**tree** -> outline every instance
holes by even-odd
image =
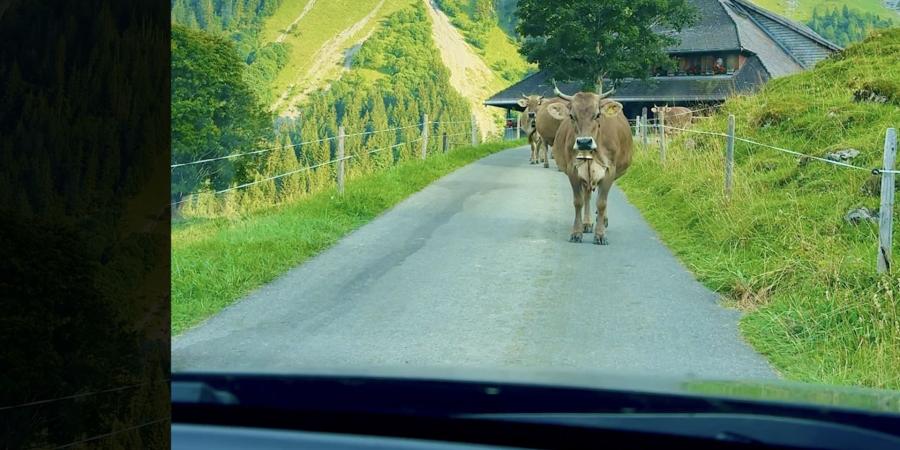
[[[217,157],[258,149],[263,140],[269,137],[270,120],[244,79],[244,67],[231,42],[224,38],[172,24],[171,103],[172,126],[171,131],[172,160],[179,163]],[[242,170],[240,164],[252,162],[253,158],[219,160],[211,163],[178,167],[172,174],[174,200],[179,200],[184,193],[192,192],[205,178],[211,178],[215,189],[225,188]]]
[[[550,2],[543,0],[519,0],[517,31],[525,38],[520,50],[529,62],[537,63],[555,78],[582,81],[586,86],[601,84],[597,81],[607,78],[618,80],[629,77],[646,79],[654,68],[671,66],[672,61],[664,51],[666,47],[677,43],[676,38],[662,33],[661,30],[680,30],[696,21],[696,11],[684,0],[565,0]]]

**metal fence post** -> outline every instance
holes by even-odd
[[[641,122],[639,113],[635,116],[635,120],[634,137],[635,139],[639,138],[640,134],[640,126]]]
[[[644,147],[647,147],[649,142],[648,131],[648,123],[647,108],[643,106],[642,111],[642,142]]]
[[[345,131],[344,126],[340,126],[338,133],[337,161],[338,165],[337,176],[337,186],[339,195],[344,193],[345,162],[344,158],[345,150]]]
[[[521,122],[521,112],[515,123],[516,135],[516,140],[521,139],[521,127],[519,126]]]
[[[422,139],[421,157],[423,160],[426,159],[427,155],[428,135],[430,134],[428,132],[430,124],[428,119],[428,115],[424,114],[423,118]]]
[[[666,157],[666,147],[665,112],[660,112],[658,125],[659,131],[659,149],[660,163],[665,163]]]
[[[727,141],[726,145],[725,166],[725,193],[726,199],[730,199],[732,194],[733,186],[734,149],[735,139],[735,117],[732,113],[728,118]]]
[[[443,153],[447,153],[449,148],[448,134],[445,131],[442,136],[442,149]]]
[[[471,145],[475,147],[478,143],[477,133],[476,135],[477,129],[476,116],[472,113],[471,120]]]
[[[877,268],[879,274],[891,271],[892,245],[892,225],[895,182],[895,173],[882,173],[881,194],[881,200],[879,216],[879,245],[877,261]],[[895,128],[889,128],[886,134],[884,146],[883,165],[884,170],[893,171],[897,152],[897,134]]]

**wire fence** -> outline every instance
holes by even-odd
[[[276,175],[217,190],[193,192],[186,194],[179,200],[172,202],[169,206],[173,208],[190,201],[202,195],[217,195],[280,179],[334,164],[338,164],[340,173],[338,177],[339,191],[344,191],[342,185],[344,166],[342,162],[357,158],[361,155],[367,155],[395,149],[404,145],[416,144],[426,139],[431,140],[428,132],[430,127],[436,125],[440,126],[465,124],[465,131],[450,134],[444,133],[444,151],[448,150],[447,146],[456,146],[463,142],[449,142],[449,137],[472,136],[472,143],[476,142],[476,125],[475,120],[436,121],[428,121],[426,117],[423,121],[413,125],[345,134],[342,127],[338,135],[320,139],[301,142],[289,145],[276,146],[259,150],[181,163],[172,164],[171,169],[176,169],[181,167],[201,164],[259,154],[311,144],[333,141],[338,141],[339,153],[343,152],[344,139],[348,138],[365,136],[388,132],[397,132],[414,128],[418,128],[422,131],[418,137],[384,147],[362,152],[356,155],[339,156],[330,160]],[[427,153],[423,147],[423,158],[427,157]]]
[[[649,144],[648,137],[652,129],[656,131],[660,155],[660,161],[664,164],[667,144],[667,132],[671,130],[686,133],[724,138],[726,142],[725,163],[725,195],[729,200],[731,196],[734,162],[734,150],[736,142],[744,143],[749,148],[760,147],[799,157],[803,160],[817,161],[836,167],[868,172],[881,178],[881,201],[878,215],[879,237],[876,265],[879,273],[889,272],[891,265],[894,193],[895,189],[895,175],[900,174],[900,170],[894,168],[897,149],[897,134],[895,128],[888,128],[885,133],[883,158],[882,165],[874,168],[861,166],[845,161],[812,155],[775,145],[760,142],[735,135],[735,115],[728,115],[728,131],[724,133],[672,126],[664,124],[669,115],[664,113],[658,118],[658,122],[652,125],[641,117],[635,119],[635,136],[641,138],[645,146]]]

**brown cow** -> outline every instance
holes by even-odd
[[[625,173],[631,162],[633,149],[631,130],[620,103],[603,98],[611,94],[613,90],[601,94],[582,92],[569,96],[556,90],[556,95],[569,101],[568,105],[552,108],[551,112],[561,123],[555,139],[555,152],[560,166],[564,168],[573,189],[575,215],[570,242],[582,242],[582,233],[594,231],[594,244],[607,245],[606,229],[608,225],[607,212],[607,199],[614,181]],[[591,192],[598,187],[599,191],[596,205],[597,211],[596,228],[591,226],[590,209]]]
[[[664,113],[665,117],[664,120],[666,126],[670,126],[676,128],[687,129],[692,122],[693,111],[685,107],[654,106],[651,111],[659,117],[660,113]],[[666,131],[667,134],[674,134],[680,131],[678,130],[667,128]]]
[[[552,155],[555,160],[560,171],[564,170],[559,163],[557,151],[554,145],[555,138],[561,121],[557,119],[548,111],[552,108],[557,108],[553,105],[562,105],[564,108],[568,102],[560,98],[554,98],[550,99],[545,99],[537,113],[536,120],[536,127],[541,143],[541,152],[543,156],[544,167],[548,169],[549,163],[547,160],[548,153],[552,149]]]
[[[540,140],[536,133],[536,124],[535,124],[537,112],[539,108],[544,100],[542,96],[536,95],[527,96],[522,94],[523,98],[518,100],[517,104],[525,110],[520,114],[518,126],[524,132],[528,139],[531,150],[530,164],[536,164],[543,162],[540,158],[539,152]]]

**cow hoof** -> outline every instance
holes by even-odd
[[[545,161],[543,165],[544,168],[549,168],[549,164]]]
[[[593,233],[594,228],[592,224],[587,223],[583,225],[583,229],[584,233]]]
[[[594,238],[594,244],[599,245],[609,245],[609,243],[608,239],[604,236],[595,235]]]
[[[580,233],[573,233],[570,237],[569,242],[576,243],[581,243],[582,241],[582,234]]]

